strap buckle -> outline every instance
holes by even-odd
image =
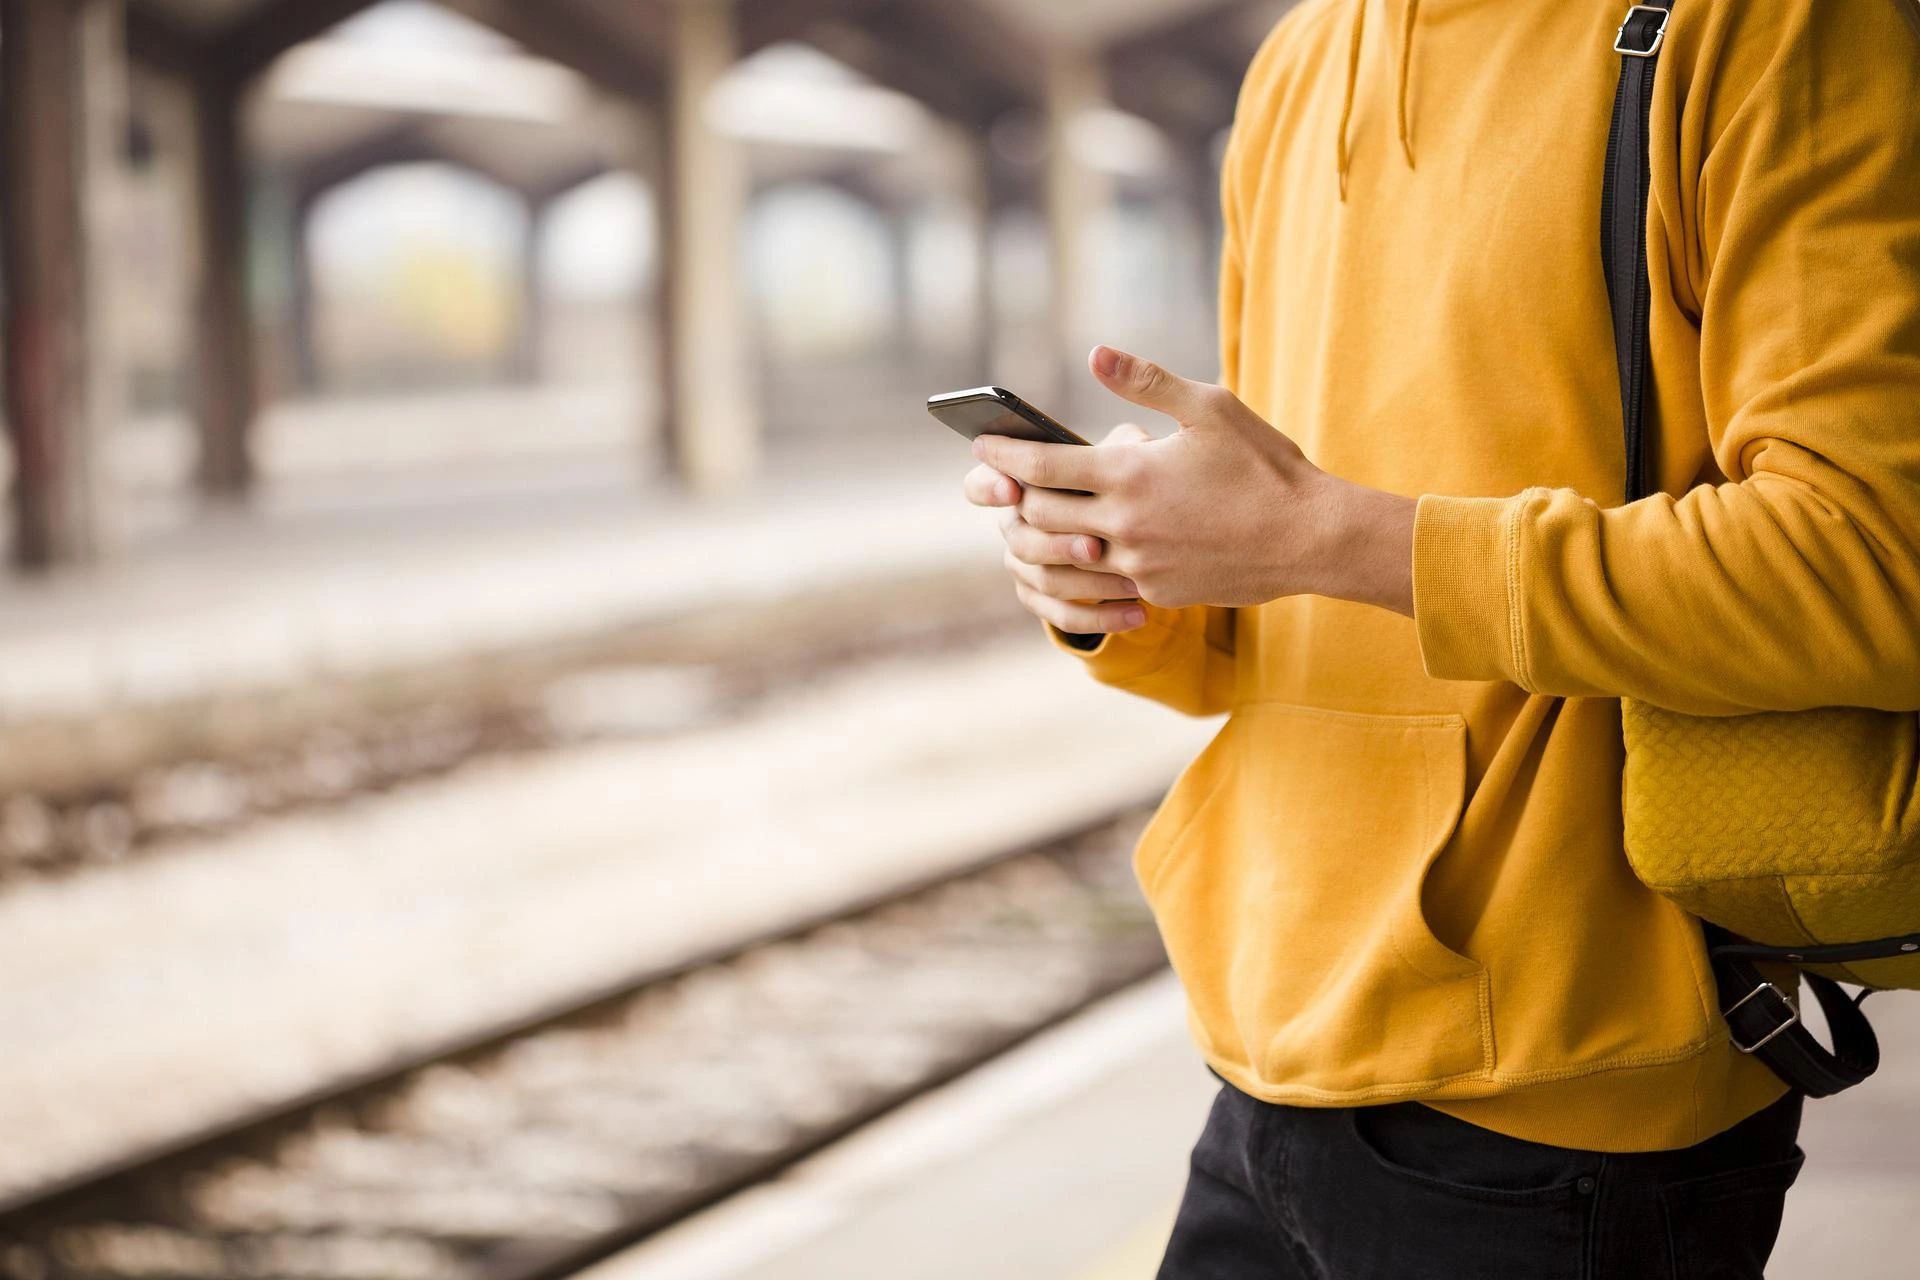
[[[1636,4],[1631,7],[1616,34],[1613,50],[1624,57],[1651,58],[1657,55],[1663,46],[1671,11],[1666,7]],[[1649,40],[1644,49],[1628,44],[1629,36]]]
[[[1734,1047],[1744,1054],[1752,1055],[1783,1034],[1800,1024],[1802,1015],[1785,992],[1772,982],[1763,982],[1726,1011],[1724,1015],[1731,1025],[1732,1018],[1739,1010],[1765,993],[1771,992],[1778,1002],[1782,1017],[1777,1026],[1760,1039],[1750,1044],[1741,1043],[1736,1033],[1731,1037]]]

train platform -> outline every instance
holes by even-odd
[[[1216,1087],[1187,1039],[1178,984],[1164,976],[1103,1003],[949,1088],[924,1097],[827,1153],[585,1274],[581,1280],[827,1280],[883,1273],[892,1280],[1153,1280],[1184,1180],[1186,1158]],[[1920,1102],[1920,1003],[1893,996],[1876,1015],[1888,1056],[1882,1075],[1851,1096],[1809,1104],[1802,1143],[1809,1155],[1768,1274],[1774,1280],[1907,1280],[1916,1273],[1913,1207],[1920,1203],[1920,1164],[1911,1139]]]
[[[828,1280],[881,1275],[901,1280],[1150,1280],[1183,1183],[1188,1152],[1217,1086],[1188,1041],[1178,983],[1167,975],[1118,995],[949,1087],[909,1105],[787,1174],[582,1275],[581,1280]]]
[[[0,897],[0,1029],[27,1052],[0,1054],[0,1199],[366,1072],[622,982],[1155,800],[1213,727],[1095,686],[1033,631],[959,653],[871,663],[773,695],[751,713],[683,733],[590,741],[532,754],[479,760],[444,776],[317,810],[273,817],[69,877],[22,882]]]
[[[844,585],[998,562],[990,515],[966,507],[958,492],[967,450],[906,404],[898,434],[855,436],[815,448],[803,440],[777,442],[763,482],[725,498],[694,498],[649,479],[639,460],[588,436],[533,454],[469,440],[466,455],[433,466],[394,445],[395,458],[355,451],[356,466],[305,464],[243,511],[216,513],[139,538],[95,570],[9,584],[0,603],[0,724],[76,723],[114,712],[275,693],[454,661],[466,656],[554,643],[720,605],[779,599]],[[412,435],[461,411],[460,404],[402,402],[358,406],[344,421],[375,440]],[[597,415],[552,393],[482,400],[490,415]],[[340,427],[311,408],[297,442]]]

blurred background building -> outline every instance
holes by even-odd
[[[1152,1273],[1210,1094],[1126,862],[1141,821],[1215,728],[1093,687],[1012,603],[991,519],[960,501],[967,449],[922,411],[928,393],[997,382],[1095,433],[1128,415],[1082,371],[1096,340],[1212,377],[1218,164],[1242,72],[1285,0],[0,0],[0,273],[7,566],[0,589],[0,1280],[519,1280],[586,1273],[596,1280],[1143,1280]],[[1920,1023],[1889,1001],[1883,1076],[1816,1116],[1776,1275],[1910,1275]]]
[[[599,455],[639,484],[661,477],[705,491],[733,490],[762,472],[767,455],[906,427],[926,389],[999,379],[1057,405],[1078,386],[1066,376],[1096,332],[1203,374],[1210,363],[1216,163],[1241,68],[1282,5],[1154,0],[1124,4],[910,3],[332,3],[328,0],[25,0],[7,9],[9,307],[16,562],[30,567],[89,559],[189,518],[202,503],[234,503],[331,472]]]

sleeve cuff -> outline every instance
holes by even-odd
[[[1414,618],[1426,674],[1438,680],[1526,682],[1524,638],[1518,606],[1517,523],[1526,499],[1453,498],[1428,495],[1418,501],[1414,540]]]
[[[1178,629],[1179,612],[1148,605],[1147,623],[1131,632],[1096,636],[1067,634],[1049,623],[1042,623],[1048,638],[1055,648],[1088,662],[1097,676],[1107,680],[1131,678],[1152,670],[1166,660],[1169,633]]]

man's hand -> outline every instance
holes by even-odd
[[[982,465],[968,479],[968,495],[983,505],[1012,505],[1019,519],[1005,524],[1010,560],[1028,609],[1067,632],[1121,632],[1139,624],[1121,605],[1085,606],[1074,602],[1131,596],[1168,609],[1198,604],[1245,607],[1292,595],[1315,594],[1372,604],[1411,616],[1414,500],[1365,488],[1321,471],[1289,440],[1223,388],[1179,378],[1151,363],[1104,347],[1095,349],[1089,364],[1102,383],[1130,402],[1174,417],[1181,430],[1161,441],[1127,428],[1096,448],[1041,444],[983,435],[973,446]]]
[[[1000,524],[1007,545],[1005,563],[1015,580],[1017,596],[1029,612],[1063,631],[1076,634],[1110,634],[1136,629],[1146,621],[1145,611],[1136,603],[1141,593],[1132,580],[1093,568],[1104,551],[1097,538],[1063,535],[1036,529],[1023,519],[1019,509],[1025,490],[1021,484],[984,464],[973,469],[965,479],[965,493],[976,506],[1004,509]],[[1096,449],[1136,444],[1153,439],[1144,429],[1130,424],[1117,427]],[[1081,446],[1058,446],[1083,451]]]

